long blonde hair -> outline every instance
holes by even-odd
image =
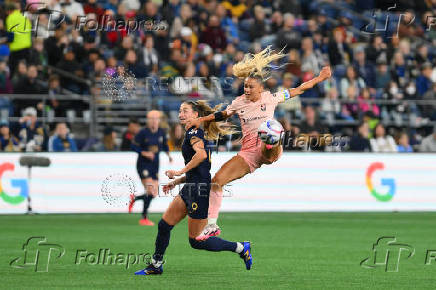
[[[282,58],[286,56],[286,54],[283,54],[283,48],[280,52],[276,53],[271,49],[271,46],[269,46],[262,51],[256,54],[246,54],[243,60],[233,65],[233,76],[244,78],[249,77],[260,78],[265,81],[269,76],[271,67],[270,63],[274,61]]]
[[[205,138],[208,140],[217,140],[220,136],[229,135],[233,134],[237,132],[234,128],[234,126],[227,123],[211,121],[203,123],[204,130],[205,134]],[[206,116],[218,112],[222,108],[223,104],[219,104],[212,108],[205,100],[201,100],[197,101],[185,101],[184,103],[191,105],[192,109],[198,113],[200,117]]]

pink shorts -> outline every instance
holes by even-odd
[[[262,144],[260,141],[258,146],[247,149],[242,150],[238,152],[238,155],[243,158],[248,165],[249,165],[250,171],[252,173],[258,168],[259,168],[264,164],[271,164],[278,160],[281,156],[283,152],[283,149],[281,145],[280,148],[280,152],[277,158],[273,160],[270,160],[263,156],[262,151]]]

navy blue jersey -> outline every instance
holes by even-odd
[[[137,165],[140,167],[144,167],[157,172],[159,168],[159,152],[162,151],[168,152],[169,150],[165,131],[160,128],[154,133],[148,128],[144,128],[137,134],[132,142],[131,148],[140,155],[138,155]],[[156,154],[153,160],[151,160],[141,155],[141,151],[150,151]]]
[[[193,137],[197,137],[204,142],[204,148],[206,152],[208,157],[204,160],[196,167],[192,169],[186,173],[186,183],[193,182],[206,182],[210,183],[211,175],[210,176],[211,162],[211,149],[208,145],[208,141],[204,137],[204,132],[202,129],[193,127],[186,131],[184,140],[182,146],[182,154],[184,158],[185,165],[190,162],[192,158],[196,153],[191,144],[191,140]]]

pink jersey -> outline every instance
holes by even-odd
[[[247,150],[256,147],[256,144],[260,144],[260,139],[259,141],[257,131],[262,122],[273,119],[275,109],[278,103],[284,101],[283,93],[271,94],[271,91],[264,91],[258,101],[254,102],[246,99],[245,95],[242,95],[233,100],[231,104],[226,109],[227,114],[231,115],[236,113],[239,117],[241,125],[243,137],[242,138],[242,146],[241,150]]]

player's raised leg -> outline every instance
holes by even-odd
[[[218,237],[212,236],[205,240],[201,241],[196,240],[196,238],[205,226],[207,222],[207,219],[194,219],[188,216],[189,240],[192,248],[201,250],[214,251],[214,252],[227,251],[238,253],[241,258],[243,259],[247,270],[250,270],[252,265],[253,260],[251,253],[251,242],[233,242],[222,239]]]
[[[209,200],[209,206],[208,223],[201,233],[195,238],[198,240],[205,240],[211,236],[215,236],[219,235],[221,231],[217,224],[217,221],[222,201],[223,195],[223,186],[229,183],[234,180],[241,178],[247,174],[251,172],[249,166],[246,162],[240,155],[235,156],[224,164],[215,175],[212,180],[212,184],[211,189]]]
[[[145,275],[162,274],[163,270],[163,256],[169,244],[170,238],[170,233],[173,227],[178,223],[185,217],[187,213],[186,206],[184,202],[180,196],[176,196],[167,209],[164,214],[158,225],[158,233],[156,238],[155,247],[155,251],[153,255],[151,263],[144,269],[139,271],[135,272],[135,275]]]

